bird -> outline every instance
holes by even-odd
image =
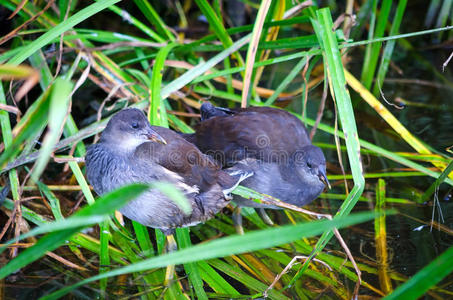
[[[197,147],[183,138],[177,133],[167,128],[150,125],[145,115],[141,110],[133,108],[126,108],[115,114],[109,121],[102,133],[99,142],[90,146],[87,151],[85,159],[88,180],[98,195],[102,195],[122,186],[133,183],[142,183],[167,182],[172,184],[185,195],[191,207],[191,212],[187,215],[173,201],[154,187],[126,204],[120,211],[126,217],[146,226],[161,229],[168,238],[170,249],[176,248],[173,236],[174,228],[192,226],[205,221],[211,218],[228,204],[231,199],[231,191],[243,180],[252,174],[240,171],[231,175],[222,169],[208,156],[200,152]]]
[[[195,133],[183,136],[194,144],[203,152],[211,156],[226,169],[233,171],[242,171],[253,172],[254,175],[245,180],[240,184],[258,192],[269,195],[292,205],[301,206],[307,205],[317,198],[327,184],[330,188],[326,174],[326,161],[322,150],[312,144],[306,129],[302,122],[296,117],[285,110],[269,107],[227,108],[216,107],[207,101],[200,106],[201,121],[195,128]],[[233,200],[239,207],[244,206],[258,208],[279,208],[274,206],[255,202],[235,195]]]

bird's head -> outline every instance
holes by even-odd
[[[294,155],[294,161],[296,165],[296,169],[298,173],[298,175],[304,178],[310,177],[319,179],[323,183],[330,188],[330,184],[327,178],[326,171],[326,161],[323,153],[321,149],[313,145],[308,145],[304,147]]]
[[[141,110],[133,108],[128,108],[120,111],[111,118],[101,136],[101,141],[113,145],[118,149],[128,152],[133,150],[142,143],[151,141],[166,144],[166,141],[152,128],[143,112]]]

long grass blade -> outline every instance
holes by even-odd
[[[329,9],[327,8],[316,11],[316,20],[312,19],[312,23],[321,45],[323,52],[323,57],[328,69],[329,85],[332,90],[331,93],[335,100],[344,134],[351,171],[353,176],[354,186],[347,198],[338,211],[336,216],[344,216],[349,214],[357,202],[363,191],[365,183],[361,161],[360,152],[360,145],[353,111],[349,94],[345,88],[346,82],[340,54],[336,38],[332,31],[333,25]],[[329,231],[324,233],[318,241],[315,250],[309,257],[313,257],[322,250],[333,235],[333,231]],[[298,279],[304,270],[309,266],[306,262],[297,275],[292,279],[291,283]]]
[[[386,294],[392,293],[392,285],[389,274],[388,256],[387,249],[387,238],[386,221],[386,217],[384,212],[386,203],[385,185],[385,181],[379,178],[376,188],[376,205],[375,210],[379,215],[375,220],[375,230],[376,252],[376,256],[378,260],[378,266],[379,270],[378,273],[380,286],[382,291]]]
[[[48,125],[48,131],[44,138],[40,151],[40,155],[33,168],[31,178],[33,181],[37,181],[44,170],[49,160],[54,147],[61,135],[63,129],[65,118],[68,113],[70,101],[70,96],[72,89],[72,83],[61,78],[58,78],[53,85],[50,97],[50,103]]]

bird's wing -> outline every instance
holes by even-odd
[[[217,174],[221,168],[208,156],[204,154],[194,145],[186,140],[177,133],[166,128],[160,127],[153,127],[153,129],[167,141],[166,145],[151,142],[142,144],[137,148],[136,152],[142,161],[147,162],[151,162],[160,166],[171,172],[175,173],[182,178],[183,182],[191,186],[197,186],[201,192],[217,182]]]

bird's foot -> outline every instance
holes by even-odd
[[[226,197],[232,197],[231,194],[232,191],[238,187],[241,182],[250,177],[254,175],[254,173],[252,172],[245,172],[239,171],[235,171],[228,174],[231,176],[236,176],[240,174],[240,176],[236,183],[230,188],[228,189],[223,190],[224,195],[227,200],[229,199]]]

